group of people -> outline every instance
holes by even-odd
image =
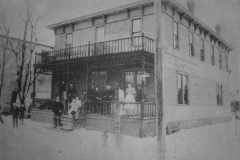
[[[96,86],[96,88],[94,83],[89,91],[89,100],[93,101],[91,102],[100,101],[112,101],[116,100],[116,92],[112,89],[111,85],[107,85],[106,88],[105,93],[104,91],[103,96],[100,96],[99,86]],[[119,87],[118,92],[119,101],[122,102],[135,102],[135,96],[137,99],[136,95],[136,91],[134,87],[132,87],[132,83],[128,82],[126,90],[124,95],[124,92],[122,88],[123,87]]]
[[[24,121],[24,116],[26,109],[24,104],[18,105],[20,104],[14,103],[13,104],[10,108],[10,111],[12,115],[13,123],[13,128],[18,128],[18,118],[22,123],[21,122],[22,126]],[[2,122],[3,124],[3,121]]]

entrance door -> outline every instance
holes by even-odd
[[[105,89],[107,80],[106,71],[92,71],[90,76],[90,80],[89,87],[91,87],[93,83],[94,84],[96,85],[94,86],[99,86],[100,92],[100,93],[104,93],[103,92]]]

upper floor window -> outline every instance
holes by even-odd
[[[228,52],[226,52],[225,55],[225,59],[226,63],[225,61],[226,67],[226,71],[228,72],[229,69],[228,64]]]
[[[211,46],[211,64],[214,65],[215,65],[215,59],[214,50],[214,46]]]
[[[68,48],[72,46],[72,33],[67,33],[66,36],[66,48]]]
[[[173,46],[174,48],[179,49],[179,38],[178,27],[178,23],[174,21],[173,26],[174,29],[173,30],[174,33],[173,38]]]
[[[188,76],[187,76],[183,74],[178,74],[177,80],[178,82],[178,104],[189,104],[188,99]]]
[[[204,39],[200,38],[200,57],[201,61],[204,61],[205,60],[204,49]]]
[[[219,69],[222,69],[222,53],[219,49]]]
[[[189,52],[191,56],[194,56],[194,50],[193,37],[193,33],[191,32],[189,32]]]
[[[133,19],[132,22],[132,36],[140,36],[141,34],[141,19],[140,18],[138,19]]]
[[[99,27],[97,27],[96,30],[96,42],[100,42],[104,41],[104,33],[105,27],[103,26]]]
[[[223,105],[223,101],[222,92],[222,85],[218,84],[217,85],[217,105]]]

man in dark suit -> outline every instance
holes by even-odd
[[[54,103],[52,111],[54,114],[54,124],[55,124],[54,128],[58,127],[57,126],[57,121],[60,128],[62,126],[61,121],[61,116],[63,113],[64,106],[63,105],[61,101],[60,102],[60,98],[58,95],[56,98],[56,102]]]
[[[114,95],[116,95],[114,90],[111,89],[111,85],[108,84],[106,87],[106,89],[103,96],[103,101],[111,101],[115,101],[116,96]],[[110,115],[112,110],[111,107],[111,103],[109,102],[107,102],[106,108],[104,109],[106,114]]]
[[[19,109],[16,103],[13,103],[13,106],[11,108],[11,112],[13,120],[13,128],[16,128],[14,127],[18,128],[18,123]]]

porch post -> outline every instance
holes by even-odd
[[[66,114],[68,110],[68,103],[69,89],[69,66],[70,54],[69,52],[68,57],[67,62],[68,60],[67,65],[67,76],[66,89],[66,98],[65,109]]]
[[[145,98],[145,94],[146,90],[145,92],[146,85],[145,87],[145,82],[146,78],[145,80],[143,76],[142,79],[141,87],[142,88],[141,90],[141,108],[140,123],[140,136],[141,138],[144,137],[144,131],[143,133],[144,126],[143,122],[144,114]],[[142,71],[145,75],[145,56],[142,56]]]
[[[166,129],[164,102],[164,88],[163,84],[164,78],[163,79],[164,74],[163,67],[164,67],[163,62],[164,62],[163,57],[164,59],[163,43],[162,45],[163,38],[162,34],[163,30],[163,24],[161,23],[165,22],[162,19],[162,0],[154,0],[154,11],[155,31],[155,46],[154,51],[155,55],[154,60],[155,58],[155,63],[154,67],[155,71],[155,93],[156,113],[156,126],[157,148],[156,159],[166,160],[166,146],[165,141]]]
[[[89,74],[89,61],[87,61],[87,69],[86,82],[86,100],[88,100],[88,88]]]

